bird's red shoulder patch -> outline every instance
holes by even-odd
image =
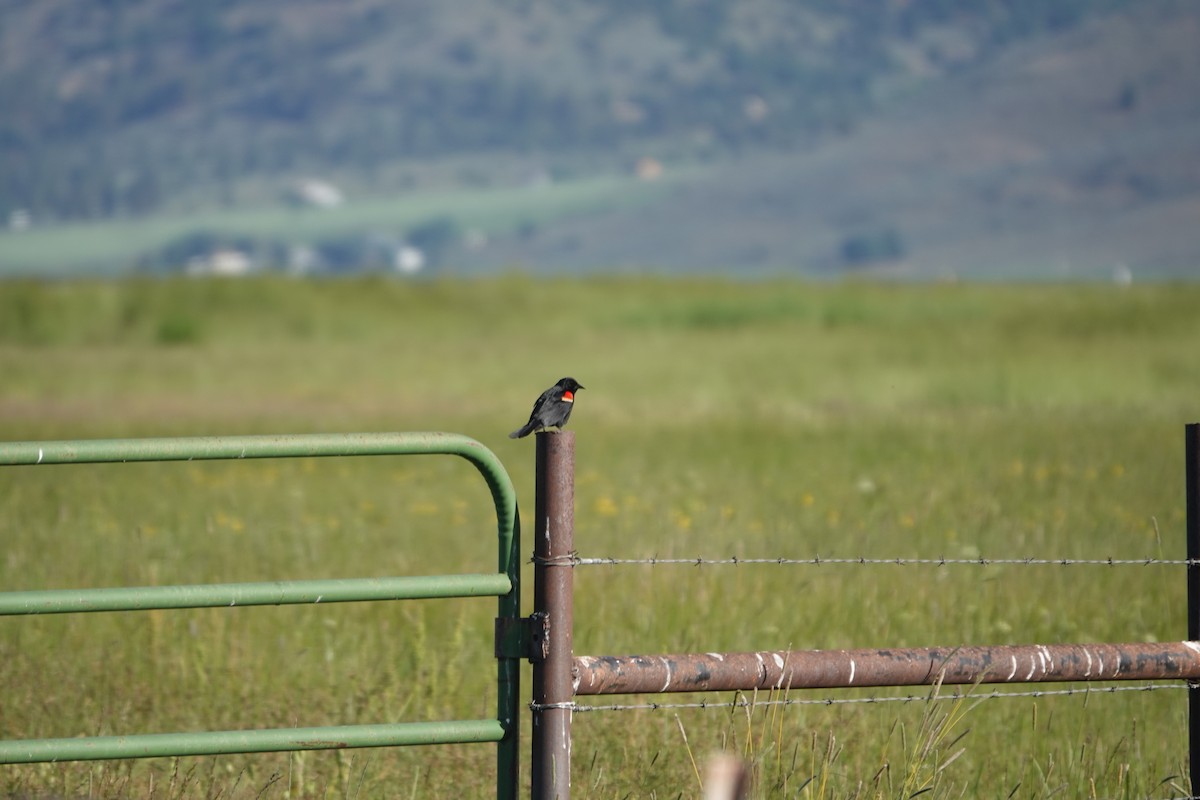
[[[563,392],[562,401],[570,403],[573,402],[573,392],[568,390]]]

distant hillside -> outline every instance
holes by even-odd
[[[848,133],[787,154],[761,152],[731,161],[650,208],[572,222],[487,255],[491,261],[561,266],[645,265],[645,254],[655,254],[653,265],[677,269],[793,270],[920,277],[1052,278],[1200,276],[1200,3],[1183,0],[1146,0],[1128,8],[1092,17],[1068,31],[1032,36],[890,104]]]
[[[112,3],[0,0],[0,215],[23,209],[36,220],[100,219],[159,211],[274,201],[288,180],[313,175],[335,178],[360,194],[514,183],[513,157],[563,178],[611,169],[643,154],[668,162],[715,162],[747,152],[792,152],[822,137],[854,130],[878,105],[923,84],[972,69],[1030,37],[1071,30],[1098,13],[1126,4],[1120,0],[982,0],[970,4],[895,0],[757,0],[732,4],[723,0],[583,0],[579,2],[382,0],[330,3],[317,0],[208,0],[188,3],[142,0]]]
[[[1200,277],[1200,4],[1193,0],[985,0],[968,4],[911,0],[831,0],[496,2],[250,0],[179,4],[156,0],[110,4],[0,0],[0,222],[0,275],[221,268],[326,271],[398,268],[414,248],[424,268],[473,273],[513,267],[538,272],[608,269],[1003,279]],[[296,204],[297,186],[317,191],[320,210]]]

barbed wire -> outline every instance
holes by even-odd
[[[530,711],[539,711],[565,708],[577,712],[692,709],[753,708],[761,706],[852,705],[959,700],[983,700],[1083,695],[1112,694],[1123,692],[1148,692],[1173,689],[1190,689],[1188,683],[1182,683],[1073,688],[1053,690],[1005,691],[994,690],[986,693],[970,693],[958,692],[895,696],[877,696],[846,698],[798,698],[762,699],[749,697],[740,692],[738,698],[732,701],[703,701],[684,703],[595,704],[568,702],[547,704],[529,703]]]
[[[689,565],[694,566],[789,565],[828,566],[850,565],[933,566],[948,566],[961,565],[984,566],[1010,565],[1019,566],[1142,566],[1200,566],[1200,559],[1178,559],[1148,558],[1130,559],[1104,558],[1092,559],[1064,557],[1060,558],[1014,557],[989,558],[984,556],[965,558],[896,557],[892,558],[866,557],[823,557],[819,555],[803,558],[778,557],[770,558],[746,558],[734,556],[724,558],[698,557],[653,557],[641,558],[581,557],[573,554],[548,558],[532,557],[530,562],[542,565],[557,566]]]

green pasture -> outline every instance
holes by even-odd
[[[567,374],[584,383],[571,424],[577,435],[576,544],[582,557],[1183,558],[1183,424],[1200,419],[1200,288],[1192,286],[919,286],[614,279],[537,281],[511,276],[484,281],[169,281],[0,283],[0,437],[6,440],[276,432],[442,430],[470,434],[494,450],[509,469],[527,513],[532,506],[533,442],[508,440],[540,390]],[[491,599],[0,619],[0,738],[488,717],[495,707]],[[494,517],[487,491],[471,466],[455,458],[414,457],[15,468],[0,469],[0,584],[10,590],[488,571],[494,566]],[[760,798],[1071,797],[1167,798],[1187,793],[1185,692],[1165,690],[1010,699],[776,706],[760,695],[752,707],[581,712],[574,717],[573,788],[576,798],[699,798],[704,759],[723,749],[753,761]],[[1163,641],[1185,637],[1185,573],[1174,566],[581,566],[576,573],[576,654],[1022,643]],[[11,797],[284,798],[484,797],[491,793],[494,747],[469,746],[0,767],[0,794]],[[792,692],[786,700],[927,695],[928,690]],[[728,694],[613,700],[729,703]]]

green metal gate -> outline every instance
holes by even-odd
[[[0,593],[0,615],[15,615],[468,597],[499,597],[497,630],[519,629],[520,600],[519,525],[516,497],[510,478],[495,455],[477,441],[461,435],[441,433],[366,433],[269,436],[242,436],[0,443],[0,466],[304,457],[441,454],[459,456],[471,462],[483,475],[495,504],[498,533],[498,565],[496,573],[255,583],[33,591]],[[89,760],[481,742],[497,742],[497,798],[517,797],[520,653],[497,648],[497,713],[495,719],[253,730],[0,741],[0,764]]]

